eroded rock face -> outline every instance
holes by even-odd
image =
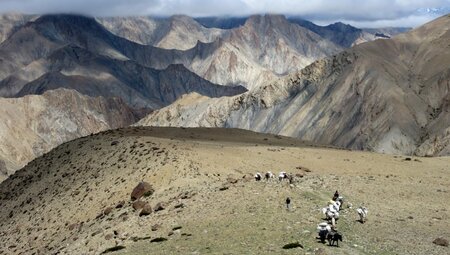
[[[127,126],[135,122],[137,118],[133,111],[120,99],[91,98],[80,94],[72,90],[59,89],[47,92],[42,95],[28,96],[22,98],[12,99],[0,98],[0,153],[0,166],[3,170],[1,178],[5,178],[5,170],[10,174],[34,158],[41,155],[60,144],[73,139],[106,130]]]
[[[448,155],[450,142],[448,128],[450,117],[449,99],[450,73],[448,69],[450,58],[446,49],[450,36],[447,29],[450,25],[450,16],[447,15],[412,31],[389,40],[380,40],[360,45],[332,57],[317,61],[301,71],[275,81],[271,81],[242,95],[219,99],[212,99],[194,94],[182,98],[170,106],[156,111],[140,121],[137,125],[227,127],[232,127],[297,137],[307,140],[349,148],[387,153],[430,155]]]

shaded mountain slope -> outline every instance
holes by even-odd
[[[316,33],[321,36],[344,48],[349,48],[355,45],[365,42],[372,41],[378,39],[385,39],[390,38],[401,33],[411,30],[411,28],[394,27],[380,28],[357,28],[350,25],[339,22],[334,23],[326,26],[320,26],[313,23],[309,21],[299,18],[291,17],[287,19],[293,23],[297,24]]]
[[[0,89],[1,95],[11,97],[34,93],[41,93],[46,90],[61,87],[75,89],[90,96],[121,97],[131,106],[139,108],[159,108],[168,104],[183,94],[195,91],[199,93],[214,97],[236,95],[246,90],[241,87],[225,87],[212,84],[204,80],[181,66],[169,67],[173,63],[188,61],[191,57],[189,52],[175,51],[160,49],[150,46],[143,46],[113,35],[91,18],[68,15],[58,15],[54,16],[44,16],[20,29],[0,46],[0,51],[5,58],[11,61],[5,61],[5,76]],[[165,70],[155,70],[150,67],[160,68]]]
[[[389,40],[379,40],[361,45],[330,58],[318,61],[299,72],[236,97],[220,100],[213,99],[193,100],[186,97],[173,105],[156,112],[140,122],[141,125],[199,126],[234,127],[299,137],[303,139],[355,149],[362,149],[390,153],[430,155],[448,155],[448,117],[449,113],[448,102],[450,87],[449,77],[450,17],[447,15],[412,31]]]
[[[36,157],[45,153],[62,143],[79,137],[106,130],[127,126],[137,121],[139,116],[135,113],[120,99],[91,98],[70,90],[59,89],[47,92],[42,95],[10,99],[0,98],[0,139],[0,159],[4,168],[0,176],[0,180],[4,180],[9,175]]]
[[[195,18],[196,21],[202,25],[208,28],[232,29],[244,25],[248,17],[198,17],[200,18]]]
[[[158,109],[171,103],[185,93],[195,92],[212,97],[230,96],[245,92],[245,88],[232,86],[226,87],[213,84],[203,79],[191,72],[181,65],[171,65],[163,70],[158,70],[139,65],[135,62],[112,59],[101,55],[95,55],[81,48],[71,46],[67,46],[55,52],[42,63],[47,67],[48,72],[24,86],[16,95],[21,96],[28,94],[40,94],[47,90],[62,87],[73,89],[90,96],[120,97],[132,107]]]
[[[368,41],[373,39],[370,34],[366,33],[362,30],[352,26],[339,22],[325,26],[320,26],[313,23],[309,21],[299,18],[294,18],[289,18],[289,21],[310,30],[344,48],[348,48],[359,43]]]

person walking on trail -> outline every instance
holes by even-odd
[[[290,197],[287,197],[286,200],[286,209],[289,210],[290,210],[291,201]]]
[[[334,201],[336,201],[339,197],[339,192],[336,190],[332,199]]]

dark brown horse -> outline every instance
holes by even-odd
[[[327,234],[327,239],[329,243],[329,246],[333,246],[335,243],[338,248],[339,246],[339,241],[343,242],[342,241],[343,239],[341,234],[336,231],[332,231]]]

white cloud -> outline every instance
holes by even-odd
[[[418,8],[450,7],[450,0],[330,0],[199,0],[0,0],[0,12],[6,12],[10,11],[41,14],[46,13],[57,13],[61,12],[80,13],[95,16],[155,15],[162,16],[177,14],[186,14],[192,16],[218,16],[222,15],[239,16],[261,13],[275,13],[300,16],[314,21],[325,22],[345,21],[352,24],[362,24],[366,26],[374,26],[370,24],[401,24],[405,26],[416,26],[437,16],[426,13],[417,13]]]
[[[349,24],[356,27],[363,28],[368,28],[391,27],[416,27],[424,24],[438,17],[437,15],[422,15],[424,16],[416,15],[410,15],[412,16],[407,16],[395,19],[383,19],[372,21],[362,21],[346,20],[342,20],[343,23]],[[316,21],[317,24],[329,24],[333,22],[321,21]]]

